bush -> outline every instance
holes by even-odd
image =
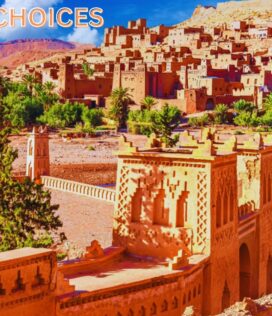
[[[228,122],[227,117],[228,107],[224,104],[217,104],[215,108],[215,113],[214,122],[217,124],[224,124]]]
[[[134,134],[138,134],[145,135],[149,137],[151,135],[152,131],[152,121],[156,115],[156,111],[148,110],[137,110],[133,111],[130,111],[128,117],[128,123],[127,121],[129,131]]]
[[[188,123],[191,127],[202,127],[210,123],[210,119],[208,114],[204,114],[204,115],[197,117],[193,117],[189,118]]]
[[[263,107],[266,111],[272,110],[272,93],[271,93],[265,98],[264,102]]]
[[[43,113],[43,107],[41,103],[35,98],[28,96],[23,97],[17,93],[9,92],[7,96],[3,98],[4,103],[9,110],[7,112],[5,116],[10,122],[13,127],[18,127],[20,128],[30,124],[36,123],[36,119]]]
[[[101,125],[102,125],[103,111],[100,109],[94,109],[84,108],[81,118],[84,123],[90,126],[95,127]]]
[[[259,125],[262,119],[258,117],[256,112],[251,113],[253,112],[242,111],[239,115],[234,118],[234,123],[239,126],[250,127],[254,127]]]
[[[242,99],[238,101],[233,104],[234,109],[237,113],[246,112],[250,112],[252,113],[255,109],[255,105],[251,102],[247,101],[243,99]]]
[[[85,107],[83,104],[76,103],[74,104],[67,102],[65,104],[61,104],[59,103],[54,105],[39,118],[39,122],[46,124],[53,128],[61,128],[70,127],[74,126],[77,122],[81,122],[81,117]]]
[[[78,133],[85,133],[90,135],[94,135],[95,133],[95,129],[88,123],[82,124],[84,123],[77,123],[75,127],[75,131]]]
[[[271,126],[272,126],[272,110],[267,110],[265,113],[260,119],[262,125]]]

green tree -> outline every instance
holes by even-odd
[[[227,117],[228,107],[224,104],[217,104],[215,108],[215,116],[214,120],[216,124],[223,124],[227,123]]]
[[[115,121],[117,129],[118,131],[121,127],[125,127],[128,116],[130,99],[129,89],[127,88],[122,88],[122,87],[118,89],[114,89],[111,94],[111,106],[109,110],[109,117]]]
[[[253,112],[256,108],[252,102],[247,101],[243,99],[242,99],[238,101],[236,101],[233,105],[234,109],[237,113],[246,112]]]
[[[12,126],[22,128],[27,125],[35,123],[37,118],[43,113],[43,106],[40,100],[34,97],[21,93],[21,89],[14,93],[11,89],[3,99],[4,104],[6,109],[5,118],[10,122]]]
[[[90,65],[86,62],[85,61],[82,65],[82,69],[85,75],[89,77],[92,77],[94,75],[95,71],[94,69],[90,67]]]
[[[25,74],[23,78],[23,82],[26,86],[28,90],[32,97],[33,93],[33,90],[34,86],[37,82],[37,80],[34,76],[30,74]]]
[[[141,109],[144,110],[148,110],[150,111],[157,103],[155,99],[151,96],[146,96],[141,102]]]
[[[102,124],[103,112],[101,109],[90,109],[86,107],[83,110],[81,118],[85,125],[92,127],[96,127]]]
[[[36,92],[37,99],[43,104],[43,107],[44,111],[48,111],[50,107],[57,103],[59,101],[59,97],[54,91],[56,87],[56,86],[53,82],[47,81],[49,82],[45,82],[42,86],[41,84],[36,84],[34,87],[34,88]]]
[[[177,143],[179,138],[178,135],[172,136],[173,131],[179,126],[181,118],[181,113],[179,109],[166,103],[162,108],[155,116],[152,120],[152,130],[156,135],[156,136],[161,138],[162,140],[167,146],[172,147]]]
[[[272,110],[272,93],[271,93],[265,98],[263,106],[266,111]]]
[[[85,105],[77,103],[72,104],[72,103],[67,102],[64,104],[59,103],[52,105],[54,106],[50,107],[48,111],[44,112],[44,114],[38,118],[39,123],[47,124],[47,125],[53,128],[60,128],[71,127],[75,126],[75,124],[82,121],[81,117],[84,109]]]
[[[268,109],[262,117],[260,117],[260,123],[263,125],[270,126],[271,128],[272,124],[272,109],[269,110]]]
[[[17,152],[9,144],[9,136],[11,132],[9,121],[5,119],[5,114],[6,110],[1,98],[0,103],[0,251],[4,251],[28,246],[35,247],[43,247],[50,246],[53,242],[53,235],[62,225],[61,221],[55,213],[58,208],[58,205],[51,205],[51,197],[49,192],[43,190],[43,186],[26,179],[22,184],[12,177],[12,164],[17,157]]]
[[[256,111],[253,112],[243,111],[237,115],[234,119],[234,123],[239,126],[250,127],[255,127],[259,125],[260,123],[260,118],[258,118],[257,113]]]
[[[0,76],[0,93],[2,96],[6,96],[10,88],[11,82],[9,79],[4,77]]]

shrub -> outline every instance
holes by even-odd
[[[224,124],[228,122],[227,117],[228,107],[224,104],[217,104],[215,108],[215,113],[214,122],[217,124]]]
[[[102,124],[103,112],[101,109],[92,109],[84,108],[81,118],[82,120],[85,124],[89,124],[90,126],[94,127],[98,126]]]
[[[271,110],[267,110],[265,113],[260,119],[262,125],[271,126],[272,126],[272,108]]]
[[[129,131],[134,134],[139,134],[149,136],[152,132],[152,121],[156,115],[156,111],[148,110],[137,110],[133,111],[130,111],[128,117],[128,123],[127,121]]]
[[[54,105],[39,118],[39,122],[49,125],[50,127],[57,128],[71,127],[75,125],[77,122],[81,122],[81,117],[85,106],[82,104],[77,103],[73,104],[66,102],[65,104],[61,104],[59,103]]]
[[[193,117],[189,118],[188,123],[191,127],[202,127],[210,123],[210,119],[208,114],[207,113],[203,115],[198,117]]]
[[[43,113],[43,107],[40,101],[34,97],[26,96],[22,97],[18,92],[9,92],[6,97],[3,98],[4,103],[9,110],[7,111],[5,116],[10,122],[12,126],[20,128],[30,124],[36,123],[36,119]]]
[[[250,112],[252,113],[254,111],[255,107],[253,103],[245,100],[244,99],[240,99],[242,100],[236,101],[233,105],[234,109],[237,113],[246,112]]]
[[[266,111],[272,110],[272,93],[271,93],[265,98],[263,106]]]
[[[172,134],[177,127],[179,126],[181,119],[181,113],[179,109],[175,106],[170,105],[166,103],[162,108],[160,111],[156,112],[156,114],[152,119],[152,130],[156,135],[156,136],[160,137],[165,144],[169,147],[172,147],[178,142],[179,136],[177,135],[172,136]]]
[[[234,118],[234,123],[239,126],[252,127],[258,126],[260,124],[261,120],[262,119],[258,118],[257,113],[255,112],[242,111],[239,115]]]

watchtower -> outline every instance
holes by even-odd
[[[41,128],[34,127],[33,130],[28,139],[27,148],[27,158],[26,175],[32,180],[39,180],[41,176],[50,174],[49,150],[49,136],[46,128],[39,127]]]

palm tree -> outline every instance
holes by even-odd
[[[129,104],[131,100],[131,96],[129,93],[129,89],[120,87],[121,88],[114,89],[111,94],[111,106],[109,110],[109,115],[116,123],[117,130],[126,125],[126,123],[128,115],[129,108]]]
[[[82,65],[82,67],[84,74],[88,77],[92,77],[94,74],[95,70],[93,68],[92,69],[88,63],[84,62]]]
[[[224,104],[217,104],[215,108],[215,123],[218,124],[223,124],[227,123],[227,118],[228,106]]]
[[[50,96],[56,88],[56,86],[53,82],[49,81],[48,81],[44,83],[43,86],[43,87],[46,93],[47,92]]]
[[[141,109],[144,110],[145,110],[145,109],[150,111],[152,107],[156,105],[157,103],[155,99],[151,96],[146,96],[141,102]]]
[[[59,98],[58,95],[53,91],[56,89],[56,85],[52,82],[50,81],[48,81],[43,84],[41,94],[40,92],[40,96],[44,105],[44,110],[47,111],[48,111],[51,106],[56,102],[60,99]]]
[[[0,76],[0,94],[4,96],[6,95],[10,85],[10,79]]]
[[[23,81],[27,87],[27,88],[30,93],[32,97],[33,94],[33,88],[35,84],[36,82],[37,84],[37,80],[33,75],[29,74],[26,74],[25,76],[24,74]]]

